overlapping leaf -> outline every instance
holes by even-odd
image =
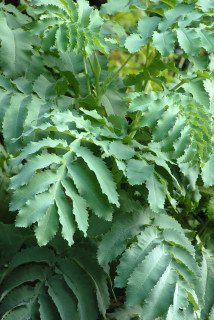
[[[1,318],[10,319],[29,319],[37,315],[42,319],[50,320],[55,319],[60,319],[64,320],[70,317],[84,320],[88,319],[95,320],[100,312],[104,317],[109,301],[109,297],[105,274],[97,264],[94,257],[82,248],[73,248],[66,258],[61,258],[55,255],[53,250],[47,248],[31,247],[16,254],[9,264],[0,278],[1,287],[0,292],[0,312]],[[85,303],[87,299],[91,303]]]
[[[101,242],[98,253],[98,258],[102,266],[104,266],[117,256],[121,256],[119,260],[119,264],[117,268],[117,275],[115,279],[115,286],[121,288],[126,287],[126,305],[131,306],[142,305],[141,313],[143,318],[151,320],[161,316],[168,319],[173,315],[174,319],[185,318],[187,314],[194,320],[194,310],[200,310],[203,303],[202,298],[202,288],[200,276],[200,269],[196,261],[194,248],[191,243],[185,235],[180,225],[172,218],[164,214],[154,215],[148,212],[147,220],[140,220],[138,215],[132,216],[129,222],[129,227],[126,226],[127,219],[115,221],[113,228],[106,234]],[[115,237],[116,231],[118,237]],[[130,245],[126,248],[128,242]],[[155,304],[155,308],[151,307]]]
[[[103,21],[97,9],[93,9],[86,0],[81,0],[76,3],[67,1],[52,1],[34,0],[33,3],[37,6],[43,6],[47,11],[44,21],[39,21],[31,26],[31,31],[35,32],[43,37],[43,48],[47,50],[55,46],[59,51],[64,52],[68,50],[73,50],[90,56],[93,52],[93,51],[97,49],[104,53],[108,53],[108,48],[104,40],[100,35],[100,29],[103,23]],[[61,11],[61,15],[57,13]]]

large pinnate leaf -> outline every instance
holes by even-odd
[[[107,233],[102,241],[98,253],[99,262],[104,265],[108,261],[112,259],[115,255],[120,256],[123,250],[123,255],[119,258],[119,264],[117,268],[117,275],[115,279],[115,287],[126,287],[126,305],[131,306],[142,305],[142,315],[145,319],[152,320],[158,317],[167,315],[168,320],[174,314],[175,318],[185,317],[188,307],[191,319],[194,319],[194,308],[201,309],[202,297],[202,284],[200,276],[200,269],[195,257],[195,252],[193,247],[179,224],[173,219],[164,214],[151,215],[152,226],[147,226],[141,231],[135,227],[135,235],[139,234],[134,242],[125,250],[125,246],[133,235],[127,233],[126,240],[120,237],[120,243],[117,244],[110,257],[107,250],[109,246],[107,239],[110,240],[118,227],[118,233],[124,224],[124,229],[127,230],[124,223],[115,224],[113,229]],[[148,221],[139,221],[138,223],[142,225],[148,225]],[[106,257],[102,252],[106,249]],[[152,308],[153,303],[156,307]],[[129,230],[132,230],[130,225]]]
[[[113,319],[130,319],[138,317],[147,320],[205,320],[213,318],[213,260],[212,253],[196,245],[196,251],[190,240],[195,234],[183,228],[171,215],[175,214],[188,228],[201,196],[200,191],[214,185],[213,168],[213,40],[212,24],[213,0],[202,1],[172,0],[152,1],[130,0],[119,1],[109,0],[100,9],[92,7],[87,0],[72,1],[64,0],[33,0],[17,8],[0,3],[0,106],[1,140],[9,154],[0,159],[0,179],[3,183],[3,195],[13,193],[10,209],[16,213],[16,226],[0,224],[1,233],[0,300],[0,318],[15,320],[33,319],[50,320],[60,319],[93,320],[110,316],[105,314],[110,303],[104,270],[111,276],[116,274],[110,285],[122,289],[125,294],[125,305],[114,312]],[[140,73],[130,76],[124,81],[122,68],[112,74],[108,69],[115,54],[123,59],[121,52],[130,53],[125,72],[139,72],[136,62],[141,61]],[[213,202],[211,198],[206,209],[200,215],[200,220],[208,212],[207,219],[213,219]],[[205,226],[200,234],[204,243],[207,239]],[[4,182],[4,176],[8,180],[12,175],[9,191]],[[124,22],[123,17],[127,12],[130,19]],[[93,238],[93,245],[88,241],[87,236]],[[35,246],[34,232],[39,246]],[[198,222],[193,232],[199,231]]]
[[[50,28],[48,33],[45,33],[45,30],[38,28],[38,24],[35,24],[36,32],[43,37],[43,48],[48,49],[55,46],[60,52],[67,52],[68,50],[72,50],[83,53],[89,56],[91,56],[94,50],[98,49],[106,54],[108,52],[108,48],[105,42],[100,35],[100,31],[103,21],[98,10],[92,8],[86,0],[81,0],[76,3],[72,3],[68,1],[64,1],[34,0],[33,3],[37,6],[46,6],[52,8],[51,11],[55,12],[57,16],[57,11],[61,11],[62,14],[58,16],[54,23],[48,23]],[[48,20],[51,21],[51,13]]]
[[[41,319],[52,320],[54,319],[65,320],[71,317],[81,320],[89,319],[93,320],[97,318],[99,312],[105,316],[106,310],[109,303],[109,297],[105,274],[98,265],[94,256],[92,247],[90,253],[81,248],[73,248],[68,257],[63,259],[55,255],[53,250],[45,248],[31,247],[16,254],[8,266],[4,273],[0,278],[1,287],[0,292],[0,314],[7,319],[19,319],[30,318],[37,314]]]
[[[14,30],[9,27],[6,17],[1,13],[0,18],[0,26],[1,30],[0,39],[1,44],[0,45],[0,49],[1,59],[0,64],[3,69],[5,74],[10,77],[14,78],[24,73],[27,68],[30,52],[31,54],[30,35],[19,28]]]
[[[10,207],[12,211],[19,210],[15,225],[22,227],[27,227],[35,223],[39,223],[35,230],[38,242],[41,246],[47,244],[56,234],[58,229],[59,223],[62,227],[62,235],[67,241],[69,245],[73,244],[73,237],[76,229],[81,230],[86,237],[88,226],[88,208],[91,208],[95,214],[108,220],[112,219],[112,211],[110,203],[119,205],[116,187],[111,173],[104,162],[96,156],[87,148],[80,146],[79,142],[73,142],[69,148],[64,140],[53,140],[49,138],[36,142],[32,142],[24,148],[22,152],[16,158],[12,159],[12,164],[18,164],[24,159],[30,158],[18,174],[11,179],[11,188],[19,188],[14,194]],[[61,157],[53,153],[47,153],[47,146],[50,146],[64,150],[64,155]],[[41,151],[46,149],[46,154],[31,156]],[[81,161],[73,161],[73,155],[81,159]],[[43,172],[39,171],[43,168]],[[52,167],[55,168],[53,172]]]

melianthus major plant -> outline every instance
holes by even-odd
[[[24,3],[18,8],[1,3],[0,20],[0,114],[2,145],[0,151],[1,202],[0,245],[0,317],[5,320],[30,319],[94,320],[99,319],[168,319],[214,319],[214,259],[213,255],[214,183],[213,123],[214,107],[214,69],[213,1],[171,0],[154,1],[126,0],[110,0],[98,10],[84,0],[33,0]],[[133,16],[136,23],[121,23],[120,17]],[[10,200],[9,210],[15,213],[15,225],[6,205],[8,196]],[[134,69],[129,66],[140,57],[141,63]],[[117,68],[114,58],[116,52],[122,62]],[[180,68],[184,61],[189,62],[186,69]]]

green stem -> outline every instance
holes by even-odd
[[[92,71],[94,75],[95,81],[95,89],[96,93],[95,91],[97,97],[101,96],[100,95],[100,78],[96,71],[95,70],[94,66],[93,66],[91,61],[89,58],[89,64]],[[94,53],[95,55],[97,54],[95,53]]]
[[[203,236],[206,230],[207,226],[208,226],[210,221],[208,220],[207,220],[199,231],[198,235],[201,240],[203,239]]]
[[[131,129],[129,135],[128,134],[129,140],[132,140],[136,134],[139,128],[139,126],[140,120],[142,116],[142,112],[140,111],[138,111],[134,119],[132,124],[131,125]]]
[[[110,276],[109,275],[107,276],[109,283],[110,289],[115,302],[117,303],[118,301],[117,302],[117,297],[116,296],[113,288],[113,284]]]
[[[83,58],[84,68],[86,79],[87,87],[89,95],[90,94],[91,94],[90,79],[87,68],[87,63],[85,55]]]
[[[146,67],[147,68],[149,64],[149,55],[150,45],[150,41],[147,45],[146,54],[146,61],[144,67],[144,71]],[[149,82],[148,78],[147,80],[144,80],[144,83],[142,89],[145,93],[147,91],[147,87],[149,83]]]
[[[131,125],[131,131],[128,136],[130,141],[131,140],[135,137],[135,136],[139,128],[140,121],[142,116],[142,112],[140,111],[138,111],[134,119],[132,124]],[[147,68],[149,61],[148,56],[149,58],[150,45],[150,41],[147,45],[146,54],[146,60],[144,68]],[[149,81],[148,79],[144,81],[144,84],[142,90],[145,91],[146,91]]]
[[[145,67],[149,67],[148,66],[149,58],[148,60],[149,56],[150,45],[150,41],[147,45],[146,54],[146,60]]]
[[[198,76],[197,76],[195,77],[194,77],[190,79],[183,79],[176,85],[172,88],[171,87],[170,91],[175,91],[176,90],[185,83],[187,83],[193,80],[198,79]]]
[[[113,75],[114,80],[117,76],[118,76],[121,71],[127,64],[134,55],[135,54],[130,54],[128,57],[120,67]]]
[[[169,90],[171,91],[175,91],[180,87],[186,82],[185,80],[181,80],[180,82],[171,89]]]
[[[106,80],[103,84],[103,87],[101,91],[101,94],[105,94],[104,93],[109,86],[118,76],[121,71],[127,64],[130,60],[135,54],[130,54],[128,57],[116,72],[111,74]]]
[[[146,81],[145,79],[144,85],[142,87],[142,91],[147,92],[147,89],[149,82],[148,78]]]

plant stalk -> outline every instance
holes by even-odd
[[[135,54],[130,54],[128,57],[116,72],[111,74],[106,80],[105,82],[104,80],[103,87],[100,93],[103,94],[104,94],[104,93],[112,82],[115,80],[121,71],[127,64],[130,60]]]
[[[87,64],[86,57],[84,56],[83,58],[84,68],[86,79],[87,89],[89,94],[91,94],[90,79],[90,77],[88,73]]]

